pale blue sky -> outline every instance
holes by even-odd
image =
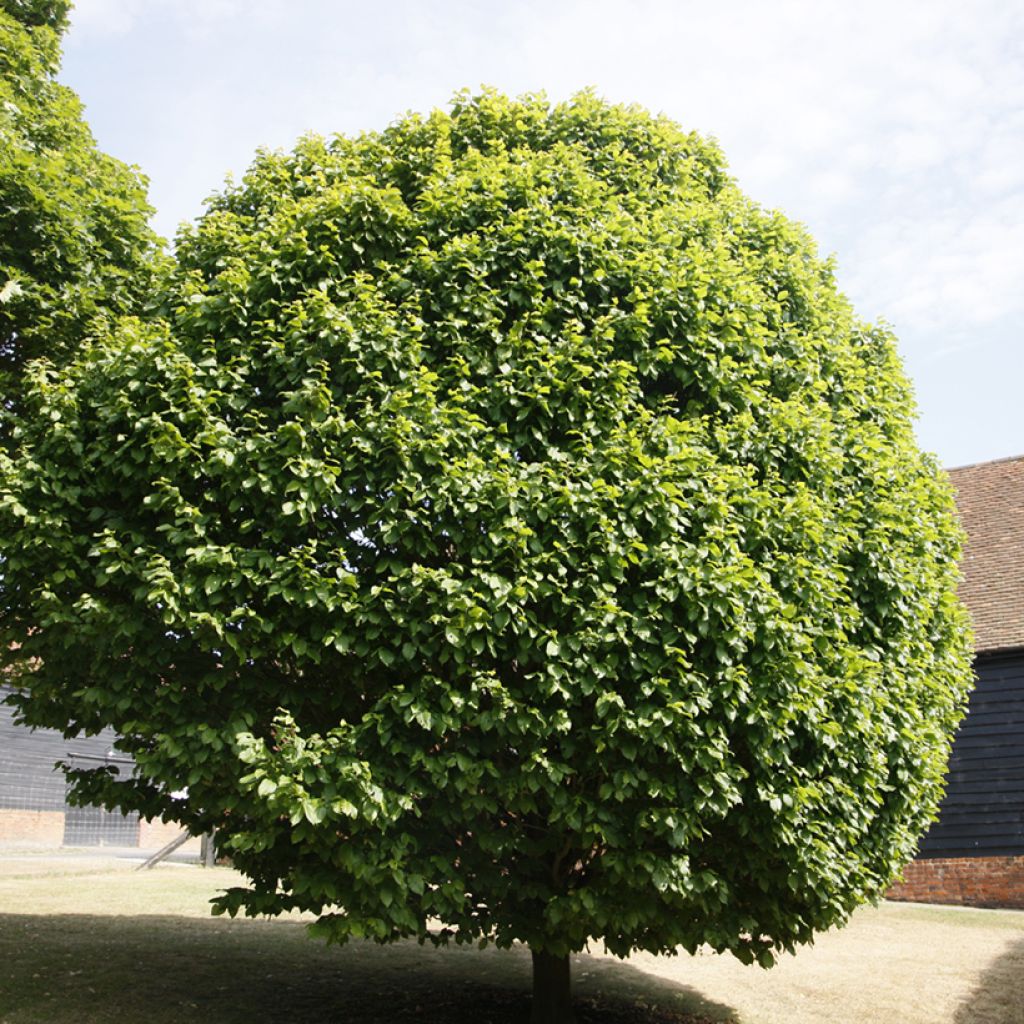
[[[148,174],[158,230],[170,236],[180,221],[194,218],[228,171],[243,172],[257,146],[288,147],[305,131],[346,133],[382,127],[403,111],[444,106],[457,89],[490,84],[512,94],[543,89],[555,100],[590,85],[611,101],[638,102],[719,139],[742,187],[757,200],[807,224],[824,252],[837,255],[839,280],[863,317],[891,322],[920,403],[919,440],[948,466],[1024,453],[1024,6],[1015,0],[863,0],[722,0],[716,5],[688,0],[536,0],[349,3],[324,0],[78,0],[66,42],[63,81],[80,93],[100,145]]]

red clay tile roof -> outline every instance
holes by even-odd
[[[952,469],[949,474],[957,493],[957,502],[962,522],[968,536],[962,564],[964,579],[959,591],[973,618],[978,652],[985,652],[1024,646],[1024,455]]]

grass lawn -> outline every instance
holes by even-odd
[[[231,1024],[242,1021],[367,1024],[416,1020],[429,1024],[514,1024],[527,1018],[531,962],[525,950],[502,951],[455,948],[438,950],[408,942],[384,948],[362,943],[328,949],[306,937],[302,920],[229,920],[209,918],[207,900],[218,889],[238,882],[230,870],[167,865],[137,873],[129,862],[82,858],[0,857],[0,1024]],[[846,930],[822,936],[816,945],[767,972],[712,955],[666,958],[638,955],[625,962],[598,954],[575,957],[574,972],[582,1024],[688,1024],[731,1020],[745,1024],[889,1024],[1024,1024],[1024,913],[889,904],[858,912]]]

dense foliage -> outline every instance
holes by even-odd
[[[913,440],[911,398],[887,330],[858,322],[803,230],[741,195],[714,145],[664,120],[584,94],[563,105],[486,93],[359,138],[305,138],[291,154],[265,152],[180,240],[159,317],[122,321],[63,373],[35,366],[18,454],[3,462],[0,518],[11,599],[1,638],[30,656],[20,705],[28,722],[73,730],[116,726],[140,768],[133,783],[81,772],[80,792],[219,832],[221,844],[253,884],[222,899],[228,911],[313,910],[329,937],[424,935],[434,917],[458,940],[523,941],[558,958],[597,936],[615,953],[710,945],[764,963],[883,892],[934,813],[949,744],[968,687],[969,634],[956,594],[959,536],[948,482]]]
[[[1,0],[0,5],[0,444],[7,438],[9,409],[18,401],[25,362],[42,354],[60,363],[69,359],[82,343],[97,312],[120,314],[136,310],[149,285],[146,269],[157,243],[147,224],[150,213],[143,181],[134,169],[99,151],[82,116],[81,104],[72,91],[54,81],[60,58],[60,33],[66,27],[68,0]]]

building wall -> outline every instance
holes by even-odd
[[[57,848],[63,846],[139,846],[143,849],[158,849],[180,832],[179,826],[141,822],[136,814],[124,815],[97,807],[72,807],[66,804],[67,782],[55,762],[64,761],[83,767],[113,765],[122,771],[131,771],[131,761],[116,750],[116,733],[107,729],[95,736],[66,739],[57,730],[27,728],[15,723],[13,708],[1,702],[7,691],[0,687],[0,847]],[[185,849],[199,848],[197,839]]]
[[[890,890],[887,898],[899,901],[948,904],[982,907],[1024,909],[1024,856],[993,857],[930,858],[913,861],[905,870],[903,880]]]
[[[947,779],[947,791],[940,808],[939,818],[920,844],[920,858],[1007,857],[1024,856],[1024,651],[979,656],[975,663],[977,684],[971,695],[968,714],[960,728],[952,750]]]
[[[0,687],[0,845],[54,847],[65,845],[132,845],[137,842],[138,832],[137,818],[115,815],[100,808],[69,808],[66,802],[67,782],[55,763],[63,761],[86,767],[110,764],[124,771],[130,770],[131,762],[115,750],[116,736],[110,729],[96,735],[67,739],[57,730],[27,728],[16,723],[13,708],[1,702],[8,691]]]
[[[977,906],[1024,908],[1024,650],[980,655],[974,664],[978,683],[970,698],[969,711],[956,738],[951,755],[947,780],[947,791],[937,820],[921,843],[919,857],[904,871],[904,879],[888,893],[890,899]]]

